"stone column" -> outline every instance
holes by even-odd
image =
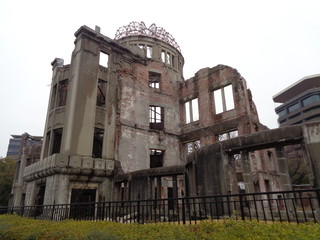
[[[162,185],[161,181],[161,177],[157,177],[157,199],[161,199],[162,198],[161,193],[161,189]]]
[[[154,199],[155,197],[155,178],[153,177],[148,178],[150,179],[150,197],[149,195],[150,199]]]
[[[284,191],[288,191],[292,190],[292,187],[290,178],[288,170],[288,167],[287,160],[284,155],[284,150],[283,146],[281,146],[275,148],[277,160],[278,162],[279,172],[280,180],[282,184],[283,188]]]
[[[172,176],[173,186],[173,198],[178,198],[178,186],[177,179],[177,175],[173,175],[175,176]]]
[[[245,185],[245,189],[246,193],[254,193],[253,177],[252,172],[251,165],[249,157],[249,153],[245,151],[244,151],[242,152],[241,153],[241,159],[243,174],[243,180]]]

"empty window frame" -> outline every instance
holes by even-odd
[[[55,84],[52,90],[52,93],[50,107],[51,110],[57,107],[65,106],[66,104],[67,97],[68,91],[68,80],[63,80],[56,84]]]
[[[166,61],[166,53],[163,49],[161,52],[161,59],[164,64]]]
[[[217,135],[217,140],[219,141],[223,141],[229,139],[234,138],[238,136],[238,130],[232,130],[234,131],[230,131],[223,133]]]
[[[51,137],[51,131],[48,131],[46,135],[44,147],[44,158],[48,156],[49,154],[50,139]]]
[[[196,141],[189,142],[185,144],[186,148],[187,154],[189,154],[197,150],[201,147],[200,140],[194,140]]]
[[[96,106],[103,107],[105,107],[106,99],[107,86],[107,82],[103,80],[99,79],[98,82],[97,89],[97,93]]]
[[[152,46],[147,45],[146,50],[146,55],[148,58],[152,58],[153,48]]]
[[[158,89],[160,88],[160,84],[161,74],[159,73],[153,72],[149,72],[149,87]]]
[[[194,122],[199,120],[199,113],[198,102],[198,98],[196,98],[192,100],[185,103],[185,117],[186,123]]]
[[[67,105],[66,104],[67,97],[68,91],[68,80],[64,80],[59,82],[58,99],[58,107],[63,106]]]
[[[62,138],[62,130],[63,132],[62,128],[57,128],[59,129],[54,129],[53,132],[52,147],[51,154],[60,153],[61,144]]]
[[[169,65],[171,65],[171,55],[172,54],[168,53],[166,55],[166,63]]]
[[[95,158],[102,158],[103,143],[104,133],[104,129],[99,128],[95,128],[94,131],[93,145],[92,152],[92,156]]]
[[[144,51],[145,56],[148,58],[152,58],[153,48],[152,46],[143,44],[138,44],[137,46]]]
[[[149,125],[150,129],[156,129],[160,130],[164,128],[164,109],[163,107],[155,106],[149,106]]]
[[[109,55],[106,53],[101,51],[100,53],[99,60],[99,65],[104,67],[108,68],[109,60]]]
[[[234,109],[234,101],[233,94],[232,85],[228,85],[228,86],[223,87],[214,91],[213,94],[214,94],[215,112],[216,114],[233,109]]]
[[[51,100],[50,107],[51,110],[55,108],[56,95],[58,86],[56,85],[58,84],[54,85],[53,89],[52,90]]]
[[[173,66],[174,56],[174,55],[164,50],[162,50],[161,53],[161,58],[162,62],[167,64],[171,66]]]
[[[164,152],[163,150],[151,149],[150,150],[150,168],[164,167],[163,166],[163,160]]]
[[[178,57],[178,65],[179,63],[178,68],[181,72],[182,70],[182,66],[183,66],[181,57]]]

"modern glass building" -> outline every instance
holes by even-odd
[[[278,122],[280,127],[285,126],[303,123],[306,122],[320,120],[320,74],[305,77],[290,86],[274,96],[273,97],[273,102],[282,104],[275,109],[278,116]]]

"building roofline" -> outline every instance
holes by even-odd
[[[320,74],[316,74],[308,76],[307,76],[299,80],[283,90],[277,94],[273,96],[273,101],[279,103],[283,103],[292,98],[300,94],[306,90],[307,89],[317,88],[320,87]]]

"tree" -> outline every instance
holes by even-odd
[[[303,158],[290,158],[292,159],[288,159],[288,168],[291,181],[292,185],[308,184],[310,183],[309,180],[308,176],[310,172],[309,169],[305,163]]]
[[[15,160],[8,158],[4,158],[0,159],[0,206],[7,206],[8,204],[9,199],[13,181],[13,179],[15,171],[16,160]]]
[[[292,146],[287,146],[286,149],[286,156],[288,163],[288,169],[291,181],[291,184],[296,185],[304,184],[308,184],[310,183],[309,178],[310,170],[306,163],[305,163],[303,151],[301,146],[299,145],[294,145]]]

